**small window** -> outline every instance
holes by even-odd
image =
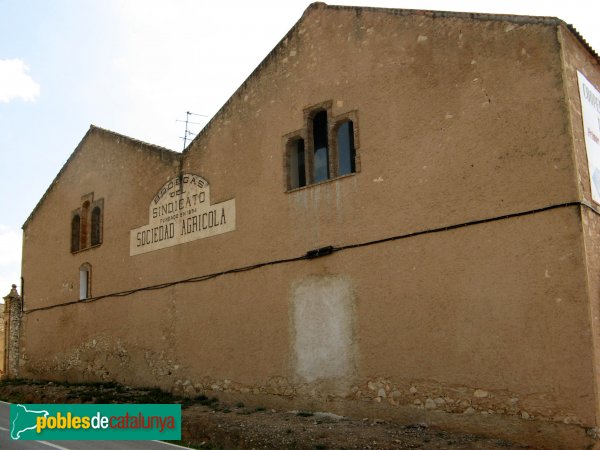
[[[313,171],[313,181],[315,183],[327,180],[329,177],[329,161],[328,140],[327,111],[320,111],[314,116],[313,121],[314,164]]]
[[[83,300],[87,299],[91,297],[91,267],[87,262],[81,266],[79,271],[80,279],[79,299]]]
[[[82,208],[81,218],[80,247],[82,249],[88,247],[88,223],[89,223],[88,219],[89,209],[90,203],[87,201],[83,203]]]
[[[292,139],[288,144],[289,184],[289,189],[293,189],[305,186],[306,184],[305,155],[305,151],[304,140],[301,138]]]
[[[355,163],[354,134],[353,125],[353,121],[345,121],[339,127],[337,133],[338,166],[338,176],[356,172]]]
[[[75,252],[79,251],[80,247],[80,222],[81,222],[79,214],[75,214],[72,218],[71,225],[71,252]]]
[[[329,100],[305,109],[304,114],[304,128],[285,134],[282,141],[284,146],[284,166],[286,170],[284,181],[287,190],[291,190],[304,187],[314,183],[320,183],[360,171],[360,157],[358,125],[358,111],[354,110],[344,112],[337,115],[332,114],[333,101]]]
[[[102,219],[102,213],[100,207],[97,206],[93,208],[91,218],[91,246],[98,245],[101,243]]]
[[[71,227],[71,252],[74,253],[88,249],[101,244],[103,240],[103,199],[93,200],[93,193],[84,195],[81,199],[81,207],[72,212]]]

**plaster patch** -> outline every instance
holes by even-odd
[[[354,362],[353,339],[353,314],[354,296],[349,279],[341,276],[311,276],[293,284],[291,303],[291,327],[295,374],[305,382],[309,382],[342,378],[352,374]]]

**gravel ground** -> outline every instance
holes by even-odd
[[[199,396],[194,399],[184,399],[156,389],[135,389],[113,383],[78,384],[34,382],[22,380],[0,382],[0,400],[22,403],[183,403],[182,439],[179,443],[197,448],[218,449],[438,449],[518,449],[529,448],[503,440],[487,438],[469,434],[451,433],[421,424],[400,425],[376,420],[347,418],[324,412],[304,411],[279,411],[242,403],[228,404],[213,397]]]
[[[467,434],[450,433],[421,424],[401,425],[379,421],[351,419],[320,412],[260,410],[244,407],[227,408],[223,410],[195,405],[185,410],[184,435],[195,436],[195,445],[231,449],[362,449],[485,449],[518,449],[527,448],[510,442]]]

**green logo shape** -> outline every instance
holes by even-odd
[[[37,417],[47,417],[50,413],[45,410],[31,410],[23,405],[19,404],[10,406],[10,429],[11,439],[16,440],[21,439],[21,434],[29,430],[35,429],[37,425]]]
[[[181,404],[23,404],[11,404],[10,409],[10,434],[12,440],[181,440]]]

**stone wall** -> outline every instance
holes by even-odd
[[[4,347],[5,348],[4,365],[4,370],[3,377],[14,378],[18,377],[19,371],[19,364],[21,325],[22,306],[21,302],[21,298],[16,289],[16,285],[12,285],[11,291],[4,299],[4,338],[7,342]]]
[[[5,369],[4,359],[5,355],[5,332],[4,313],[4,309],[5,305],[3,302],[0,306],[0,377],[4,375]]]

